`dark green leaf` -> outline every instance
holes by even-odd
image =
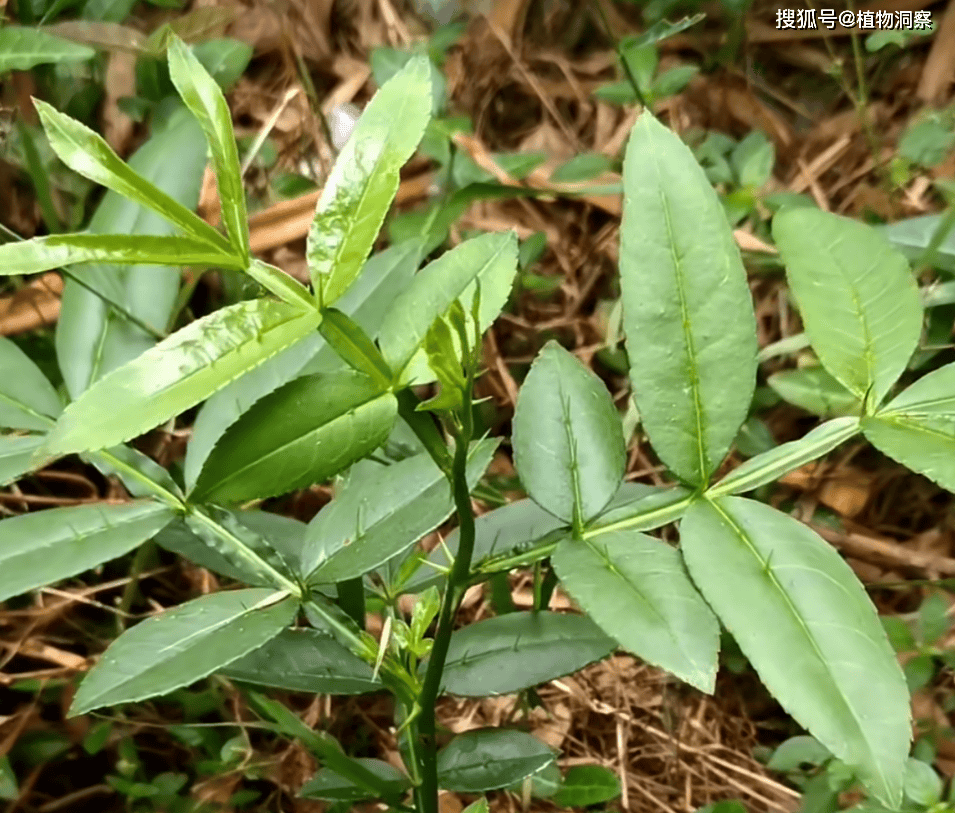
[[[455,695],[477,697],[514,693],[575,672],[587,665],[606,657],[617,644],[587,617],[541,611],[512,613],[471,624],[452,634],[444,674],[444,690]]]
[[[223,674],[232,679],[279,689],[316,694],[348,695],[376,691],[383,688],[381,682],[373,677],[372,667],[360,659],[326,633],[311,629],[286,629],[262,647],[235,661],[222,670]]]
[[[344,778],[329,768],[321,768],[301,789],[299,793],[300,798],[319,799],[333,801],[357,801],[367,799],[381,798],[373,790]],[[386,762],[369,758],[360,758],[355,760],[388,785],[396,795],[409,788],[411,783],[407,776]]]
[[[268,589],[252,588],[202,596],[151,618],[129,629],[111,644],[97,664],[81,683],[70,709],[70,716],[80,715],[99,707],[140,700],[168,693],[209,675],[266,643],[290,623],[298,610],[298,602],[285,594]]]
[[[700,166],[677,136],[661,125],[649,112],[644,112],[634,127],[624,162],[624,204],[620,258],[624,319],[634,396],[645,429],[660,458],[683,480],[696,485],[705,484],[726,453],[748,412],[755,383],[757,345],[752,302],[742,262],[721,204]]]
[[[788,712],[839,759],[856,769],[872,793],[887,805],[897,806],[901,801],[905,762],[911,736],[908,690],[898,664],[868,596],[845,561],[809,528],[762,503],[726,496],[715,501],[700,499],[691,506],[681,524],[681,549],[693,579],[769,689]]]
[[[299,375],[334,371],[341,368],[342,362],[318,333],[312,333],[286,350],[230,383],[213,395],[199,412],[187,450],[185,465],[185,480],[188,487],[192,487],[209,452],[226,429],[256,401]],[[359,277],[337,304],[342,311],[351,316],[373,339],[377,334],[382,316],[394,298],[409,282],[420,261],[421,241],[409,241],[375,255],[368,260]]]
[[[38,587],[75,575],[126,553],[161,530],[175,515],[171,509],[151,500],[118,505],[96,504],[52,509],[4,519],[0,524],[0,601]]]
[[[615,531],[585,540],[567,537],[562,540],[552,558],[554,568],[568,592],[605,632],[613,636],[625,649],[706,692],[714,691],[720,626],[687,577],[677,552],[660,540],[632,531]]]
[[[438,753],[438,779],[440,787],[456,792],[475,793],[506,787],[541,770],[556,759],[554,753],[543,743],[530,735],[520,731],[504,729],[481,729],[460,734]]]
[[[397,416],[397,403],[394,397],[363,375],[349,370],[338,374],[306,376],[297,379],[261,399],[227,429],[208,456],[189,497],[195,501],[237,501],[272,496],[324,481],[371,452],[386,440]]]

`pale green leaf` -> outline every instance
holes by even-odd
[[[633,393],[644,427],[659,457],[680,479],[695,485],[705,484],[725,456],[747,414],[755,384],[757,344],[752,302],[739,252],[720,201],[687,146],[646,111],[633,128],[624,163],[624,198],[620,259],[623,312]]]
[[[237,303],[193,322],[134,360],[103,377],[66,409],[49,438],[46,450],[53,456],[108,447],[137,436],[200,402],[233,379],[314,331],[319,321],[319,316],[283,302],[262,299]]]
[[[861,400],[868,398],[870,407],[879,404],[904,369],[918,342],[922,326],[922,311],[917,284],[904,257],[876,230],[866,224],[812,208],[783,209],[773,220],[773,235],[786,266],[789,284],[814,350],[827,370]]]
[[[60,398],[44,374],[15,343],[4,337],[0,337],[0,370],[4,371],[0,379],[0,427],[7,428],[46,431],[53,425],[53,420],[61,413],[63,408]]]
[[[399,170],[414,152],[430,119],[430,68],[428,59],[422,56],[412,60],[381,87],[362,113],[348,141],[341,151],[323,188],[308,237],[306,255],[316,295],[323,308],[333,304],[355,280],[371,248],[399,186]]]
[[[92,262],[134,264],[214,266],[229,268],[240,267],[236,257],[211,246],[207,242],[188,237],[145,235],[107,235],[80,233],[52,235],[0,245],[0,276],[39,273],[71,264]]]
[[[827,453],[860,431],[860,423],[858,417],[842,417],[825,422],[798,440],[785,443],[745,461],[708,490],[708,495],[714,497],[726,494],[737,494],[747,492],[767,483],[772,482]]]
[[[137,701],[171,692],[207,676],[263,645],[291,623],[298,609],[298,602],[282,593],[267,588],[251,588],[202,596],[144,621],[129,629],[111,644],[92,671],[87,674],[75,695],[69,714],[75,716],[104,706]]]
[[[5,25],[0,30],[0,75],[13,70],[26,71],[37,65],[43,64],[87,60],[95,56],[95,51],[91,48],[52,35],[42,30],[10,25]]]
[[[254,258],[247,269],[248,274],[265,288],[278,297],[289,304],[296,305],[304,310],[309,310],[315,307],[314,300],[306,288],[292,276],[279,269],[260,260]]]
[[[248,217],[240,167],[229,107],[220,88],[185,44],[177,37],[173,37],[168,49],[169,71],[173,83],[186,105],[197,119],[208,141],[221,204],[221,215],[232,247],[240,259],[240,267],[246,267],[250,259]]]
[[[860,399],[848,390],[823,367],[809,367],[776,373],[768,377],[767,383],[779,396],[788,402],[824,418],[854,415],[859,415],[862,411]]]
[[[188,208],[137,173],[121,160],[103,138],[87,127],[40,100],[33,100],[52,148],[64,163],[79,174],[126,197],[154,211],[195,240],[206,243],[220,254],[232,254],[229,244],[217,231]]]
[[[46,440],[46,435],[12,435],[0,434],[0,487],[18,479],[24,474],[42,466],[42,461],[37,459],[37,452],[42,449]]]
[[[677,552],[660,540],[632,531],[615,531],[585,540],[564,537],[552,557],[553,566],[566,589],[603,630],[614,637],[624,648],[651,664],[664,669],[703,691],[712,693],[715,681],[720,626],[687,577]]]
[[[576,765],[569,769],[560,788],[552,798],[554,803],[561,807],[586,807],[615,799],[620,795],[621,790],[620,781],[613,771],[605,767],[597,765]]]
[[[397,415],[397,400],[365,376],[351,370],[336,374],[307,376],[296,379],[260,400],[226,430],[207,458],[189,498],[195,501],[237,501],[272,496],[324,481],[371,452],[387,439]]]
[[[497,316],[507,300],[517,268],[518,247],[515,232],[489,233],[462,243],[419,271],[410,284],[394,301],[384,317],[379,335],[379,342],[385,359],[394,371],[404,370],[424,340],[434,320],[447,312],[453,302],[460,299],[466,312],[470,312],[476,285],[480,284],[480,330],[486,330]]]
[[[911,469],[924,475],[950,491],[955,489],[955,364],[949,364],[927,374],[911,385],[874,416],[863,421],[863,428],[866,438],[882,452]]]
[[[0,521],[0,601],[77,574],[128,552],[160,531],[176,515],[171,509],[153,501],[140,501],[124,504],[96,504],[59,508],[29,513]]]
[[[899,806],[911,733],[909,697],[904,678],[870,599],[845,561],[810,528],[762,503],[726,496],[715,501],[700,499],[691,506],[681,524],[681,547],[688,569],[698,587],[775,697],[788,712],[839,759],[856,769],[871,792],[890,807]]]
[[[582,523],[591,519],[605,507],[617,491],[624,474],[626,453],[620,418],[605,385],[574,356],[552,341],[547,344],[536,359],[521,389],[513,422],[514,465],[528,494],[545,509],[568,522]]]

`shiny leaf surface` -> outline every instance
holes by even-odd
[[[205,595],[143,621],[125,632],[110,645],[97,664],[85,677],[76,694],[70,709],[70,716],[79,715],[100,707],[139,700],[168,693],[205,677],[261,646],[274,637],[292,621],[299,605],[296,600],[269,589],[253,588]]]
[[[452,634],[444,672],[443,685],[445,691],[459,696],[482,697],[514,693],[574,672],[605,657],[616,648],[616,641],[608,636],[587,617],[542,611],[538,612],[515,612],[470,624]]]
[[[237,376],[309,334],[317,327],[319,316],[278,301],[253,300],[227,307],[191,323],[136,359],[110,373],[98,381],[65,410],[48,440],[47,451],[53,455],[104,448],[130,439],[200,402]]]
[[[396,297],[382,322],[379,341],[384,357],[394,371],[404,370],[422,344],[434,320],[447,312],[453,302],[459,299],[468,313],[476,287],[480,283],[480,327],[482,331],[490,326],[506,302],[517,268],[517,241],[514,232],[490,233],[466,241],[423,268],[404,291]]]
[[[311,571],[309,584],[328,584],[363,575],[407,548],[446,519],[453,510],[453,500],[447,479],[428,455],[422,454],[386,467],[359,482],[355,488],[346,487],[310,524],[305,539],[304,565]],[[468,462],[468,482],[473,488],[489,464],[497,447],[497,440],[485,440],[471,446]]]
[[[392,393],[384,392],[366,376],[350,371],[337,374],[306,376],[296,379],[258,401],[225,432],[209,455],[189,497],[195,501],[238,501],[275,495],[324,481],[371,452],[387,439],[397,415],[397,403]]]
[[[323,188],[307,240],[306,255],[316,295],[323,308],[335,303],[357,277],[366,259],[399,186],[399,170],[412,155],[423,135],[430,116],[430,67],[428,59],[422,56],[413,59],[380,88],[364,110],[348,141],[343,147]]]
[[[457,792],[476,793],[508,786],[538,772],[554,761],[555,755],[543,742],[522,731],[503,729],[479,729],[458,735],[438,753],[438,781],[441,788]]]
[[[383,686],[379,679],[373,679],[373,668],[353,654],[328,634],[312,629],[285,629],[263,646],[225,667],[221,672],[229,678],[279,689],[316,694],[350,695],[381,690]]]

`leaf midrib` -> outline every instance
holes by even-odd
[[[852,705],[831,670],[828,659],[824,656],[814,636],[787,592],[782,587],[769,561],[764,560],[743,529],[723,507],[718,501],[706,499],[707,501],[755,559],[759,564],[760,570],[768,575],[777,592],[783,599],[785,605],[808,641],[819,662],[823,665],[825,672],[830,678],[839,698],[848,712],[868,750],[869,755],[873,755],[875,750]],[[876,759],[873,763],[878,771],[884,786],[889,788],[889,782]]]
[[[705,483],[709,476],[708,456],[704,431],[705,418],[701,395],[701,386],[694,337],[692,333],[687,301],[686,282],[681,260],[676,249],[675,232],[668,198],[666,194],[667,181],[662,177],[659,156],[655,149],[654,159],[661,209],[664,217],[668,247],[669,246],[681,316],[681,323],[684,337],[686,362],[692,397],[692,405],[696,427],[696,448],[699,478],[701,484]]]

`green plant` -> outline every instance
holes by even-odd
[[[325,693],[389,690],[396,699],[396,723],[406,774],[380,761],[354,759],[279,703],[250,689],[249,705],[318,756],[323,767],[302,792],[337,802],[380,797],[396,809],[436,810],[438,787],[478,794],[539,775],[555,762],[551,749],[519,729],[481,730],[456,736],[440,749],[434,702],[442,692],[470,696],[519,692],[603,658],[619,645],[704,691],[714,691],[721,622],[785,708],[887,806],[901,804],[911,728],[905,680],[868,597],[845,562],[816,534],[784,513],[740,496],[829,451],[859,432],[899,461],[955,489],[955,367],[942,367],[883,405],[919,340],[923,307],[906,261],[874,229],[811,208],[783,210],[772,225],[811,344],[825,369],[860,402],[859,413],[825,422],[803,438],[760,454],[713,482],[752,402],[757,369],[755,322],[744,270],[720,201],[687,147],[646,112],[634,127],[624,164],[625,203],[620,266],[630,374],[643,429],[679,485],[661,488],[624,483],[625,444],[619,415],[601,381],[555,342],[544,347],[521,388],[513,429],[514,462],[529,498],[474,519],[469,495],[498,444],[475,439],[472,394],[481,336],[506,302],[519,262],[513,234],[489,234],[468,240],[414,273],[425,254],[420,238],[367,258],[397,188],[399,168],[417,147],[431,114],[430,67],[424,57],[409,59],[369,104],[325,185],[307,245],[312,290],[251,256],[238,159],[225,97],[185,45],[171,41],[169,74],[208,141],[222,201],[223,235],[124,165],[91,130],[37,102],[52,147],[70,167],[164,217],[178,235],[57,234],[0,247],[1,272],[22,275],[78,262],[218,267],[245,274],[272,294],[224,307],[166,336],[139,332],[141,353],[91,369],[62,348],[59,359],[73,400],[68,407],[26,356],[4,341],[0,421],[18,432],[0,437],[4,482],[71,452],[123,480],[134,501],[48,510],[0,521],[0,597],[6,598],[82,571],[155,537],[158,542],[250,587],[207,595],[142,622],[121,635],[84,679],[70,707],[73,714],[171,692],[216,672],[244,684]],[[535,567],[535,611],[500,615],[455,632],[455,613],[467,588],[524,566]],[[180,479],[125,443],[203,401]],[[252,502],[327,479],[351,467],[343,488],[309,526],[248,507]],[[569,776],[562,799],[608,799],[611,782]],[[454,511],[459,526],[429,558],[411,549]],[[558,578],[590,617],[546,611]],[[387,630],[378,642],[362,628],[369,598],[384,608]],[[643,533],[679,520],[679,550]],[[401,618],[396,601],[403,592],[420,594],[411,619]],[[409,386],[439,383],[436,397],[420,403]],[[125,330],[128,307],[97,323],[98,336],[113,317]],[[98,273],[104,296],[117,278]]]

